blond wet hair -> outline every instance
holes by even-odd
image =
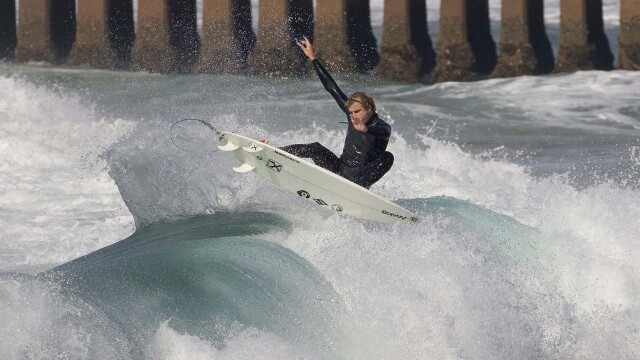
[[[366,110],[374,112],[376,111],[375,103],[372,97],[367,94],[363,92],[357,92],[353,93],[347,101],[347,107],[349,107],[355,103],[360,103]]]

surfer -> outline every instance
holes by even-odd
[[[307,144],[295,144],[282,147],[281,149],[297,156],[312,159],[315,164],[335,173],[361,186],[368,188],[386,174],[392,166],[394,158],[390,152],[386,151],[391,131],[390,125],[378,117],[374,101],[370,96],[362,92],[357,92],[348,97],[343,93],[329,73],[317,59],[311,43],[305,36],[304,39],[297,42],[299,46],[310,61],[325,88],[335,100],[342,111],[347,115],[348,121],[347,133],[342,155],[339,157],[318,142]]]

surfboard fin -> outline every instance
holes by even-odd
[[[233,151],[239,148],[240,147],[230,142],[225,143],[227,144],[222,145],[218,145],[218,147],[220,150],[227,151]]]
[[[233,167],[233,170],[239,173],[243,173],[248,172],[254,169],[255,167],[247,163],[243,163],[243,164],[239,166]]]

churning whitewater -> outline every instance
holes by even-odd
[[[216,148],[217,136],[207,128],[189,128],[173,139],[170,125],[183,118],[199,118],[218,128],[269,140],[273,146],[318,141],[339,154],[344,140],[343,115],[315,78],[162,75],[58,68],[30,65],[0,65],[0,324],[0,358],[5,359],[423,359],[636,359],[640,353],[640,72],[596,71],[426,86],[389,83],[369,76],[337,74],[336,81],[348,92],[363,90],[374,95],[380,116],[394,128],[389,148],[396,158],[393,168],[371,190],[420,215],[422,222],[412,225],[385,225],[344,217],[300,200],[252,173],[238,174],[231,169],[238,161]],[[606,26],[617,26],[616,20],[605,1]],[[382,9],[373,3],[374,25]]]

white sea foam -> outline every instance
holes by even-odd
[[[237,360],[270,359],[312,359],[317,357],[312,354],[284,341],[275,335],[252,328],[246,329],[238,328],[229,330],[229,334],[222,344],[215,345],[198,337],[177,331],[170,327],[169,321],[165,321],[160,325],[148,347],[147,354],[150,358],[162,360],[203,359]]]
[[[310,261],[323,272],[341,295],[354,316],[352,340],[356,345],[350,358],[461,358],[581,357],[597,358],[602,345],[640,321],[634,313],[640,306],[637,295],[640,285],[637,244],[640,240],[637,227],[640,216],[640,192],[607,183],[584,190],[574,189],[563,175],[537,179],[528,174],[526,168],[505,161],[475,157],[460,150],[459,146],[424,138],[428,149],[421,152],[398,144],[400,138],[391,144],[403,170],[388,175],[373,187],[375,191],[391,198],[451,196],[508,216],[534,229],[536,258],[544,264],[540,272],[533,263],[523,263],[513,268],[503,264],[495,269],[486,258],[490,248],[504,245],[488,243],[476,233],[446,230],[458,226],[446,218],[427,216],[415,227],[384,228],[357,223],[338,216],[295,212],[301,223],[283,243]],[[640,351],[631,332],[623,335],[618,348],[606,347],[620,357],[632,356]],[[499,221],[488,225],[502,230],[504,239],[524,238],[524,233],[512,232]],[[518,343],[509,349],[493,347],[506,343]],[[479,213],[474,221],[487,221]]]
[[[106,172],[106,164],[100,157],[106,148],[132,128],[132,123],[119,119],[102,119],[76,96],[32,84],[18,78],[0,77],[0,91],[4,94],[0,100],[0,185],[0,228],[0,268],[4,270],[19,269],[31,271],[64,262],[120,239],[132,231],[132,222],[113,181]]]
[[[527,263],[511,268],[505,264],[496,268],[485,261],[490,248],[506,245],[488,243],[476,233],[449,231],[451,219],[428,216],[417,226],[388,228],[361,223],[327,212],[323,213],[297,204],[287,212],[296,224],[292,233],[281,242],[311,262],[326,276],[343,298],[355,318],[351,341],[356,344],[349,358],[505,358],[536,357],[557,358],[596,358],[605,353],[600,344],[609,343],[621,332],[640,323],[635,313],[640,307],[637,294],[640,289],[638,257],[640,206],[640,192],[632,187],[606,180],[584,189],[574,188],[567,173],[540,177],[533,176],[528,168],[487,152],[476,156],[464,151],[459,145],[424,135],[417,144],[395,134],[389,146],[397,159],[392,170],[371,189],[390,199],[448,197],[463,200],[519,222],[535,235],[534,247],[542,268]],[[566,119],[556,125],[585,130],[607,131],[607,126],[588,122],[593,113],[610,111],[613,115],[628,99],[617,100],[616,96],[636,75],[585,73],[575,77],[603,77],[603,89],[592,80],[591,92],[576,88],[576,93],[594,100],[579,118]],[[517,92],[538,92],[526,77],[500,90],[500,94],[531,113],[546,112],[558,121],[574,91],[560,78],[557,86],[566,88],[562,96],[550,91],[539,90],[538,106],[519,99]],[[342,142],[342,132],[315,125],[308,129],[270,135],[273,144],[318,141],[339,153]],[[639,352],[634,333],[627,333],[619,341],[619,347],[604,346],[623,359]],[[453,98],[459,90],[462,98],[471,91],[477,96],[490,98],[496,83],[486,82],[471,90],[462,84],[448,86]],[[487,225],[506,232],[500,236],[508,239],[529,239],[524,233],[512,232],[499,221]],[[622,115],[617,121],[636,130],[637,118]],[[558,96],[556,107],[540,108],[552,96]],[[495,348],[494,343],[519,343],[508,350]],[[522,328],[506,330],[518,324],[527,324]],[[474,221],[489,221],[478,214]],[[619,129],[608,129],[616,133],[625,133]],[[256,193],[257,202],[264,198]],[[511,249],[517,253],[527,249]],[[529,114],[531,120],[539,117]]]
[[[0,313],[0,322],[4,325],[0,326],[0,356],[4,359],[45,359],[57,356],[76,359],[122,359],[128,351],[126,342],[117,328],[106,318],[81,301],[75,301],[71,296],[65,295],[54,286],[28,277],[19,277],[15,278],[3,276],[0,280],[0,301],[3,309]]]
[[[461,83],[451,82],[393,93],[392,99],[409,99],[408,101],[422,101],[428,104],[435,98],[440,102],[444,99],[451,99],[460,103],[454,104],[460,107],[466,107],[464,102],[469,99],[482,100],[472,104],[482,103],[483,107],[478,107],[476,111],[463,114],[468,122],[475,122],[478,117],[489,119],[495,118],[502,124],[525,124],[582,129],[602,133],[629,134],[640,133],[640,121],[637,116],[640,111],[636,103],[640,95],[640,73],[629,71],[585,71],[572,74],[541,76],[527,76],[505,79],[495,79],[472,83]],[[425,117],[434,117],[433,108],[428,106],[422,109],[416,104],[416,111],[422,111]],[[456,120],[456,116],[451,116],[446,113],[442,116]]]

